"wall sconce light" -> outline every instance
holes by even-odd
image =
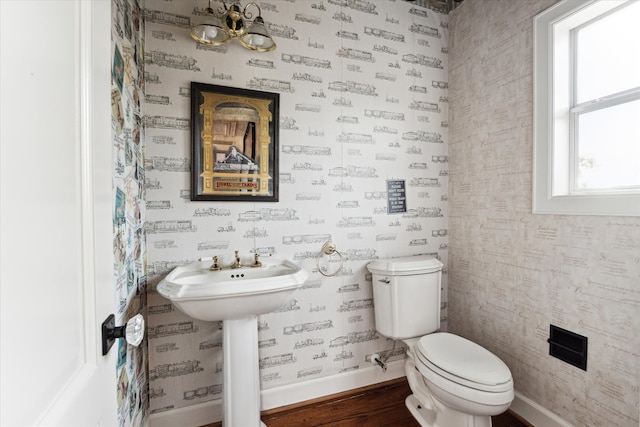
[[[193,26],[191,30],[191,37],[199,43],[211,45],[221,45],[229,42],[232,38],[236,38],[241,45],[248,49],[260,52],[274,51],[276,45],[265,26],[260,7],[254,2],[248,3],[242,10],[238,4],[234,3],[229,6],[222,0],[224,8],[218,9],[222,17],[217,16],[211,7],[211,0],[209,0],[209,5],[204,11],[201,21]],[[253,14],[247,11],[248,6],[255,6],[258,10],[258,16],[251,22]]]

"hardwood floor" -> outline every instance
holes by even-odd
[[[405,399],[411,392],[405,377],[383,383],[291,405],[262,412],[262,421],[269,427],[420,427],[403,403]],[[492,418],[493,427],[534,427],[509,411]],[[215,423],[201,427],[220,427],[222,423]]]

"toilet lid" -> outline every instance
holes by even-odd
[[[427,335],[419,339],[415,347],[419,359],[431,369],[453,381],[468,386],[489,391],[497,391],[510,384],[512,380],[511,373],[505,363],[492,353],[479,345],[459,336],[448,333],[442,332]]]

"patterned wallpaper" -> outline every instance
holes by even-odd
[[[627,217],[532,215],[532,45],[533,17],[553,4],[556,0],[467,0],[450,15],[450,113],[449,288],[449,330],[474,340],[497,354],[508,364],[514,375],[516,390],[578,427],[597,426],[634,427],[639,426],[640,353],[640,219]],[[588,337],[588,363],[586,372],[548,355],[549,323]]]
[[[111,95],[112,109],[114,218],[113,233],[115,292],[118,305],[116,309],[116,325],[123,325],[136,314],[144,311],[146,307],[146,276],[145,267],[146,249],[144,231],[145,211],[144,130],[142,124],[144,104],[144,67],[143,56],[144,22],[141,16],[141,4],[136,0],[112,0],[112,88]],[[129,346],[123,338],[114,344],[118,352],[116,372],[117,378],[118,426],[141,426],[148,414],[148,380],[145,366],[147,358],[147,339],[138,347]]]
[[[401,1],[331,0],[273,0],[260,3],[263,16],[279,48],[263,55],[245,50],[236,42],[220,47],[199,46],[189,36],[189,22],[202,13],[207,1],[147,0],[145,10],[145,177],[149,288],[148,295],[149,379],[150,410],[154,413],[192,405],[221,397],[222,377],[221,322],[199,322],[182,314],[153,290],[158,281],[174,267],[214,255],[230,256],[237,249],[244,257],[254,252],[292,259],[310,272],[310,278],[282,310],[259,318],[259,356],[262,389],[334,375],[370,366],[369,355],[377,351],[395,360],[405,357],[401,345],[392,352],[392,344],[374,330],[371,279],[365,265],[374,258],[432,253],[447,263],[448,113],[447,50],[448,16]],[[190,82],[205,83],[280,93],[279,141],[280,199],[277,203],[189,201],[190,157]],[[341,274],[326,278],[317,271],[316,257],[325,241],[332,239],[345,259]],[[387,180],[405,181],[407,212],[387,213]],[[324,259],[330,271],[338,266],[338,258]],[[446,307],[446,274],[443,301]]]

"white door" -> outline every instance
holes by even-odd
[[[117,417],[115,351],[101,356],[100,324],[115,308],[111,223],[110,30],[111,1],[74,0],[0,0],[0,142],[0,274],[1,288],[0,381],[1,393],[0,424],[4,427],[27,426],[115,426]]]

